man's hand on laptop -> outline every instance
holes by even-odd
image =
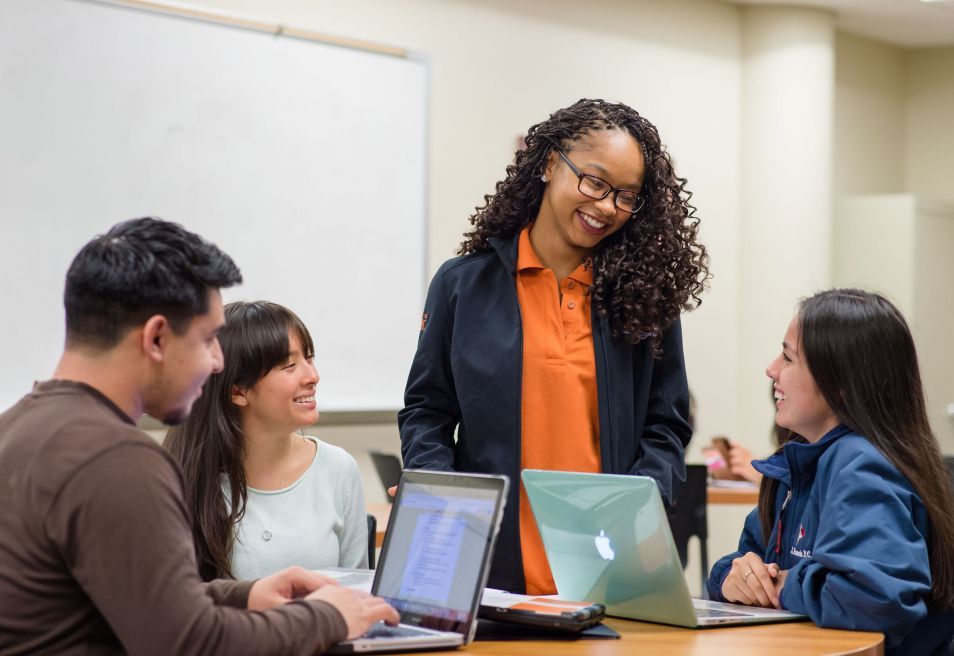
[[[383,599],[373,596],[366,592],[329,584],[306,596],[307,600],[321,600],[330,604],[338,610],[346,621],[348,631],[347,639],[354,639],[365,633],[372,624],[383,621],[390,625],[396,625],[401,620],[398,612]]]
[[[749,552],[738,558],[734,559],[729,573],[723,581],[722,590],[723,597],[728,601],[743,604],[768,608],[780,608],[779,596],[784,577],[779,581],[780,570],[776,563],[765,564],[757,554]]]
[[[334,579],[299,567],[289,567],[273,574],[262,578],[256,581],[250,590],[247,605],[249,610],[263,610],[274,607],[305,596],[327,585],[336,585]]]

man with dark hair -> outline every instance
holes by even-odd
[[[256,581],[201,583],[179,471],[172,458],[134,425],[144,412],[173,424],[185,418],[208,376],[224,366],[216,334],[225,322],[219,289],[242,282],[239,270],[227,254],[176,224],[149,218],[123,222],[85,245],[68,271],[64,299],[67,321],[66,346],[52,379],[41,384],[0,417],[0,630],[0,653],[38,653],[232,654],[314,653],[339,640],[361,634],[375,621],[397,622],[397,613],[381,599],[341,587],[321,576],[294,567]]]

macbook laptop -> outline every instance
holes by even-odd
[[[360,638],[339,643],[327,653],[362,653],[446,648],[468,644],[474,637],[479,602],[487,579],[494,545],[503,513],[508,485],[507,477],[407,470],[403,474],[391,512],[378,567],[375,571],[371,592],[386,600],[400,612],[401,623],[394,628],[379,622]],[[354,584],[342,578],[341,584]]]
[[[805,616],[786,611],[707,601],[691,598],[656,482],[648,477],[532,470],[523,470],[522,477],[560,597],[604,603],[608,615],[695,628],[739,624],[807,620]]]

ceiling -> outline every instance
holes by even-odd
[[[728,0],[734,4],[745,5],[825,8],[836,14],[836,26],[842,30],[900,46],[915,48],[946,46],[954,46],[954,0],[935,0],[927,2],[920,0]]]

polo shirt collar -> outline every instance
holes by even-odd
[[[541,262],[534,249],[530,240],[529,233],[533,223],[530,223],[520,232],[518,240],[517,265],[516,269],[518,273],[530,269],[546,269],[545,265]],[[592,283],[592,271],[586,265],[590,260],[588,259],[569,274],[569,278],[584,286],[590,286]]]

